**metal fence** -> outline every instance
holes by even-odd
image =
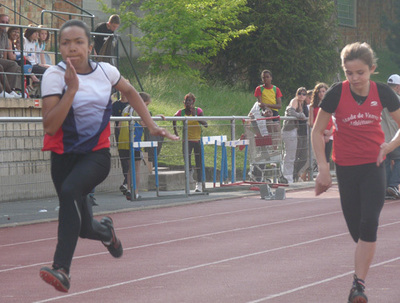
[[[55,193],[50,175],[50,153],[41,151],[43,136],[42,119],[38,117],[27,118],[23,117],[0,117],[0,189],[1,193],[0,202],[24,199],[34,199],[50,197],[54,197]],[[173,133],[172,121],[176,121],[178,130],[181,137],[179,141],[164,140],[160,143],[161,147],[157,158],[159,174],[159,191],[176,190],[187,196],[193,192],[194,185],[190,183],[187,140],[188,120],[199,120],[199,117],[166,117],[165,122],[158,117],[153,117],[156,123]],[[258,181],[251,178],[250,165],[251,158],[247,156],[246,149],[231,145],[225,147],[225,154],[223,158],[223,148],[221,144],[204,145],[203,157],[204,161],[204,181],[205,189],[212,187],[219,187],[224,184],[230,184],[239,181]],[[211,117],[205,116],[201,118],[208,121],[208,128],[203,128],[202,137],[208,137],[225,136],[229,141],[242,139],[246,131],[244,122],[248,117],[237,116],[221,117]],[[117,191],[122,183],[123,178],[116,140],[114,134],[114,121],[135,121],[141,119],[137,117],[112,117],[111,125],[112,129],[111,142],[112,167],[108,178],[95,189],[99,192]],[[141,164],[140,182],[136,187],[141,191],[155,191],[154,159],[149,158],[149,149],[145,149],[145,156]],[[195,168],[194,156],[191,160]],[[281,152],[285,153],[284,145]]]

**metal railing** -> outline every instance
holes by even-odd
[[[0,117],[0,181],[0,191],[4,194],[0,201],[9,201],[21,199],[34,199],[54,195],[50,178],[49,169],[50,165],[49,154],[45,152],[41,152],[43,136],[42,117]],[[178,128],[184,134],[180,141],[164,141],[160,154],[159,163],[163,166],[168,165],[172,169],[183,170],[185,178],[184,187],[181,191],[181,195],[191,195],[189,179],[189,168],[187,138],[188,121],[194,120],[198,121],[200,117],[166,117],[165,121],[158,117],[152,118],[161,126],[172,132],[172,121],[180,122]],[[243,120],[249,118],[246,116],[205,116],[200,119],[208,121],[209,127],[203,130],[203,136],[225,135],[231,140],[237,140],[244,131]],[[99,191],[117,191],[120,184],[121,177],[118,153],[115,139],[112,134],[111,140],[112,144],[111,148],[113,168],[108,179],[99,187]],[[230,169],[233,179],[227,178],[226,182],[235,182],[235,178],[241,179],[248,168],[243,166],[244,154],[232,153],[233,148],[231,148],[232,165]],[[214,167],[214,146],[209,146],[204,150],[205,163],[208,168],[207,175],[208,183]],[[112,117],[110,121],[139,121],[140,117]],[[221,166],[221,157],[219,149],[217,166]],[[282,120],[292,118],[282,116]]]

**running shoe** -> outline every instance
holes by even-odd
[[[202,191],[202,183],[200,182],[198,182],[196,183],[195,192],[197,192],[201,193]]]
[[[128,185],[124,184],[120,186],[119,190],[120,190],[125,196],[128,190],[127,186]]]
[[[388,186],[386,190],[386,194],[389,196],[391,196],[397,199],[400,199],[400,193],[398,189],[397,188],[393,186]]]
[[[350,292],[348,300],[348,303],[367,303],[368,301],[368,299],[364,292],[365,288],[364,281],[359,279],[358,279],[356,275],[354,275],[354,279],[353,286]]]
[[[121,257],[123,253],[123,249],[121,241],[117,238],[113,225],[113,221],[110,217],[106,216],[101,219],[100,223],[107,226],[110,230],[112,235],[110,242],[102,242],[103,244],[114,258],[119,258]]]
[[[67,273],[63,268],[56,269],[47,267],[44,267],[40,269],[40,277],[47,283],[55,287],[55,289],[61,292],[68,292],[68,291],[70,287],[70,277]]]

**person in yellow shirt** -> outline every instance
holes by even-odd
[[[268,108],[272,110],[274,116],[279,116],[278,112],[282,105],[281,101],[282,95],[281,91],[279,88],[272,84],[272,75],[271,71],[267,70],[262,70],[261,77],[263,84],[256,87],[254,95],[260,103],[266,104]],[[278,120],[273,120],[276,121]]]
[[[197,174],[197,181],[196,185],[195,192],[202,192],[202,173],[201,146],[200,142],[201,138],[201,126],[208,127],[207,121],[201,121],[189,120],[188,123],[188,131],[189,159],[190,179],[194,181],[193,177],[194,171],[192,167],[191,160],[191,156],[193,149],[195,156],[195,162]],[[184,98],[184,102],[185,108],[177,111],[174,116],[204,116],[203,110],[199,107],[195,107],[194,104],[196,100],[194,94],[188,93]],[[176,125],[176,121],[173,121],[173,127],[175,135],[178,136]],[[184,141],[182,140],[182,141],[184,145]]]

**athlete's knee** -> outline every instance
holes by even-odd
[[[360,221],[360,239],[367,242],[375,242],[377,238],[377,232],[379,223],[379,219],[369,219],[365,220]]]

